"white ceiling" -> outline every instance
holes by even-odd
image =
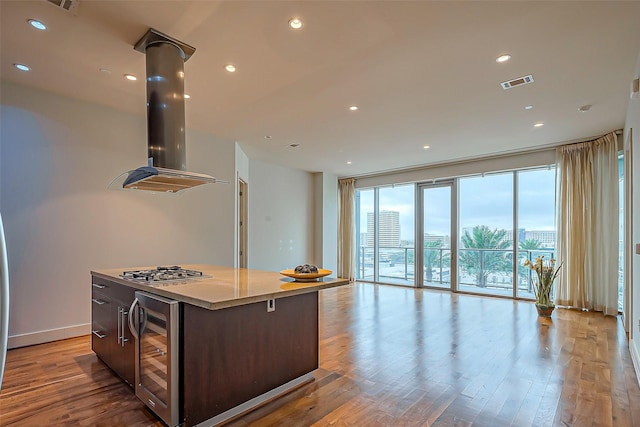
[[[197,48],[185,66],[185,90],[193,97],[187,101],[187,127],[206,131],[221,138],[238,142],[249,157],[310,171],[324,171],[345,177],[530,149],[601,135],[623,127],[636,61],[640,52],[640,2],[588,1],[469,1],[115,1],[81,0],[74,15],[42,0],[28,1],[0,1],[1,25],[1,79],[136,113],[145,121],[145,57],[132,47],[150,26]],[[503,91],[498,83],[532,73],[535,83]],[[40,19],[50,27],[43,33],[26,24],[28,18]],[[303,19],[304,27],[294,32],[286,23],[293,16]],[[494,59],[505,52],[513,55],[510,62],[499,64]],[[13,63],[26,63],[33,69],[27,73],[15,70]],[[239,71],[229,75],[222,66],[233,62]],[[133,83],[122,78],[126,72],[140,77]],[[580,113],[579,106],[593,104],[590,112]],[[360,106],[357,112],[348,111],[350,105]],[[542,128],[533,128],[535,122],[545,122]]]

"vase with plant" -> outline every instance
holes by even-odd
[[[537,273],[532,279],[533,288],[536,300],[535,304],[539,315],[543,317],[550,317],[555,306],[551,298],[552,287],[560,269],[562,264],[556,266],[556,261],[554,258],[546,259],[542,256],[538,256],[533,263],[528,259],[525,260],[524,265]]]

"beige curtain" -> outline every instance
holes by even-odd
[[[594,141],[564,146],[557,149],[558,186],[559,195],[558,216],[558,260],[562,265],[556,284],[556,305],[599,311],[609,315],[618,315],[618,299],[619,205],[617,139],[614,132]]]
[[[338,267],[337,276],[343,278],[347,278],[351,281],[355,280],[355,259],[356,254],[355,229],[355,179],[341,179],[339,182],[339,201],[338,234]]]

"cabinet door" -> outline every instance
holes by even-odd
[[[92,349],[103,362],[110,366],[113,364],[112,357],[112,351],[113,345],[112,341],[115,342],[116,338],[115,334],[116,330],[113,314],[114,306],[110,298],[106,295],[94,290],[92,293]]]
[[[116,311],[115,316],[117,316],[118,336],[116,348],[114,346],[113,368],[116,373],[131,386],[134,387],[135,375],[135,363],[134,340],[129,329],[128,322],[128,313],[132,300],[129,304],[119,301],[115,302]]]

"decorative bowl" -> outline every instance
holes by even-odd
[[[295,272],[295,269],[288,269],[280,271],[282,275],[293,278],[299,282],[310,282],[315,281],[320,278],[329,275],[333,272],[330,270],[322,269],[318,269],[318,272],[314,273],[299,273]]]

